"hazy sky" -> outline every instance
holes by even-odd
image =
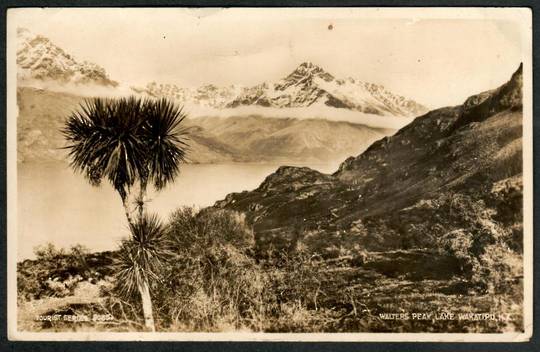
[[[524,41],[527,13],[507,9],[476,10],[468,9],[454,10],[326,9],[117,9],[22,9],[9,12],[9,28],[25,27],[36,33],[45,35],[77,59],[92,61],[104,67],[113,79],[130,84],[145,84],[150,81],[192,86],[210,83],[221,85],[236,84],[251,85],[284,77],[303,61],[312,61],[337,77],[354,77],[365,81],[382,84],[392,91],[415,99],[431,107],[459,104],[469,95],[495,87],[506,81],[522,60],[530,45]],[[508,11],[516,11],[518,16],[508,17]]]

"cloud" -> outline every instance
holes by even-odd
[[[130,87],[121,84],[116,87],[110,87],[86,83],[82,84],[72,83],[62,83],[55,81],[47,81],[31,79],[27,79],[23,80],[18,80],[18,87],[31,87],[56,92],[85,97],[107,97],[111,98],[127,96],[134,94]]]
[[[258,116],[274,118],[317,119],[346,122],[364,125],[377,128],[399,129],[412,122],[413,118],[399,117],[387,115],[374,115],[346,109],[329,107],[323,104],[315,104],[308,107],[288,108],[279,108],[256,106],[242,106],[234,108],[219,109],[194,105],[185,105],[184,110],[190,118],[209,117],[219,117],[223,118],[233,116]],[[60,83],[53,81],[45,81],[28,79],[23,81],[19,81],[18,85],[85,97],[106,97],[111,98],[137,95],[130,87],[121,84],[116,87],[107,87],[98,85],[67,83]]]
[[[322,119],[332,121],[341,121],[365,125],[376,128],[399,129],[412,122],[413,118],[399,117],[384,115],[381,116],[344,109],[335,108],[323,105],[314,105],[309,107],[293,108],[277,108],[253,106],[248,106],[226,109],[207,108],[196,106],[186,106],[185,110],[191,118],[206,117],[214,117],[247,116],[254,115],[275,118],[315,119]]]

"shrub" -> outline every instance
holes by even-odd
[[[57,248],[54,244],[50,243],[47,243],[47,244],[35,247],[34,249],[34,253],[36,257],[36,260],[41,260],[48,261],[53,260],[58,257],[60,256],[64,256],[67,252],[62,248]]]
[[[208,254],[208,249],[218,249],[222,245],[230,245],[241,251],[246,252],[252,249],[254,244],[254,239],[253,232],[246,225],[244,215],[234,212],[223,210],[206,209],[198,213],[193,208],[185,207],[179,209],[172,214],[169,225],[169,238],[172,243],[173,248],[177,250],[181,254],[199,258],[202,255]]]
[[[153,289],[156,293],[154,298],[158,323],[162,328],[189,331],[218,331],[247,328],[254,330],[262,329],[267,281],[266,277],[249,253],[253,250],[253,232],[245,224],[243,217],[234,212],[207,210],[197,213],[193,208],[182,208],[172,214],[169,225],[168,236],[171,243],[172,257],[170,263],[162,273],[159,284]]]
[[[456,258],[459,262],[461,266],[462,272],[471,272],[473,261],[470,251],[473,243],[471,234],[462,229],[458,229],[450,232],[442,236],[439,240],[439,245],[438,249],[441,254],[447,254]]]
[[[457,228],[436,239],[435,246],[441,254],[446,254],[455,258],[461,263],[462,271],[475,287],[481,291],[493,293],[507,291],[509,287],[521,274],[523,263],[520,253],[519,238],[520,229],[510,225],[517,219],[508,216],[504,217],[499,214],[496,209],[486,206],[483,201],[475,201],[462,194],[457,194],[452,197],[450,202],[446,201],[439,203],[439,211],[446,211],[450,216],[450,221],[444,225],[448,228]],[[491,205],[497,205],[496,201],[490,200]]]
[[[523,277],[523,257],[510,249],[503,243],[496,243],[487,246],[476,262],[473,268],[473,280],[485,286],[487,292],[492,293],[506,293],[514,291],[514,287],[517,281]]]
[[[78,283],[83,280],[95,280],[100,278],[107,274],[110,270],[110,259],[107,252],[94,254],[89,254],[87,249],[80,245],[73,246],[68,250],[56,247],[50,243],[35,248],[36,260],[26,260],[17,264],[17,282],[18,294],[26,299],[38,299],[44,296],[52,296],[61,297],[72,294]]]

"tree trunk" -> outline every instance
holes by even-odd
[[[130,208],[128,203],[127,196],[122,196],[122,202],[125,212],[126,217],[129,225],[132,226],[134,225],[133,219],[131,215],[132,210]]]
[[[145,208],[144,199],[146,195],[146,181],[141,181],[137,199],[136,195],[137,192],[120,192],[127,220],[130,226],[132,226],[141,221],[144,215]],[[152,303],[150,293],[148,281],[144,280],[138,287],[141,299],[146,330],[153,332],[155,332],[155,325],[153,315]]]
[[[144,214],[146,205],[145,202],[147,186],[147,182],[146,180],[142,180],[140,181],[139,190],[139,195],[137,201],[138,212],[139,219],[143,219],[142,218]]]
[[[152,308],[152,303],[148,283],[144,280],[139,287],[139,291],[141,296],[145,325],[146,329],[152,332],[156,332],[155,327]]]

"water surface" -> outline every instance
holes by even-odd
[[[57,162],[23,164],[18,165],[18,260],[32,258],[35,247],[50,242],[59,247],[67,248],[76,244],[81,244],[93,251],[107,250],[116,248],[118,241],[127,236],[127,223],[120,198],[108,183],[104,183],[98,188],[90,186],[82,176],[73,172],[66,163]],[[149,210],[157,213],[165,220],[173,210],[181,206],[205,207],[213,204],[230,193],[256,189],[264,178],[277,169],[281,164],[217,164],[183,165],[181,173],[174,184],[157,194],[150,194]],[[323,172],[334,172],[337,168],[337,163],[305,165]]]

